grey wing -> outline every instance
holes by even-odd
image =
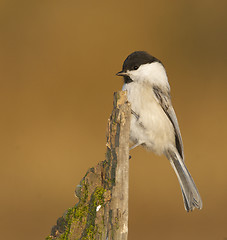
[[[184,160],[184,156],[183,143],[181,135],[179,126],[175,112],[172,106],[171,100],[170,93],[169,91],[163,91],[158,87],[157,86],[153,87],[153,89],[154,92],[157,100],[168,117],[172,123],[175,131],[175,137],[176,147],[179,153],[183,160]]]

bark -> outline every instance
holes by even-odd
[[[72,240],[81,239],[120,240],[128,240],[128,203],[129,181],[129,142],[130,120],[131,110],[130,105],[127,101],[127,96],[125,91],[121,91],[114,94],[114,104],[112,113],[108,121],[106,151],[106,160],[99,162],[96,166],[89,169],[75,190],[76,195],[79,199],[79,202],[73,207],[68,209],[64,215],[57,220],[57,224],[52,228],[51,235],[45,239],[67,239]]]

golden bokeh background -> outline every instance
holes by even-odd
[[[112,110],[113,92],[121,89],[122,80],[114,74],[121,70],[122,64],[127,55],[136,50],[145,50],[162,60],[166,68],[172,89],[172,99],[179,121],[184,143],[186,162],[203,199],[204,206],[203,211],[185,212],[180,189],[174,172],[165,157],[159,157],[140,148],[131,151],[130,169],[129,240],[145,239],[194,240],[223,240],[227,238],[227,161],[226,156],[227,78],[227,2],[223,0],[189,0],[161,1],[143,0],[110,1],[48,0],[33,1],[25,0],[0,0],[0,88],[1,120],[0,160],[1,217],[0,221],[1,239],[33,240],[44,239],[50,232],[51,228],[66,209],[75,204],[74,189],[89,168],[105,158],[105,132],[108,118]]]

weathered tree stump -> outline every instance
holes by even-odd
[[[128,237],[128,206],[129,172],[129,142],[130,120],[131,110],[130,105],[127,101],[127,96],[125,91],[121,91],[114,94],[114,105],[112,113],[108,121],[106,151],[106,160],[98,163],[98,165],[89,169],[77,187],[75,192],[77,197],[79,198],[79,202],[73,207],[68,209],[64,215],[57,220],[57,224],[52,228],[51,235],[45,239],[64,239],[75,240],[79,239],[122,240],[126,240]]]

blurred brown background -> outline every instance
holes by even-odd
[[[227,2],[219,0],[162,1],[141,0],[114,1],[42,0],[38,1],[20,0],[0,0],[0,107],[1,111],[0,138],[0,187],[1,191],[0,204],[0,219],[1,239],[35,240],[42,239],[49,233],[57,218],[63,214],[65,210],[75,204],[74,189],[89,168],[105,158],[105,132],[107,121],[112,109],[113,92],[121,89],[122,80],[114,75],[121,69],[123,61],[130,52],[137,50],[145,50],[162,60],[166,68],[172,89],[172,99],[179,121],[183,138],[187,165],[200,191],[204,204],[203,210],[190,213],[185,212],[179,185],[173,170],[165,157],[158,157],[140,148],[131,151],[130,170],[130,205],[129,240],[145,239],[223,240],[227,238],[227,188],[226,129],[227,105],[226,83],[227,71],[226,63],[227,57]]]

